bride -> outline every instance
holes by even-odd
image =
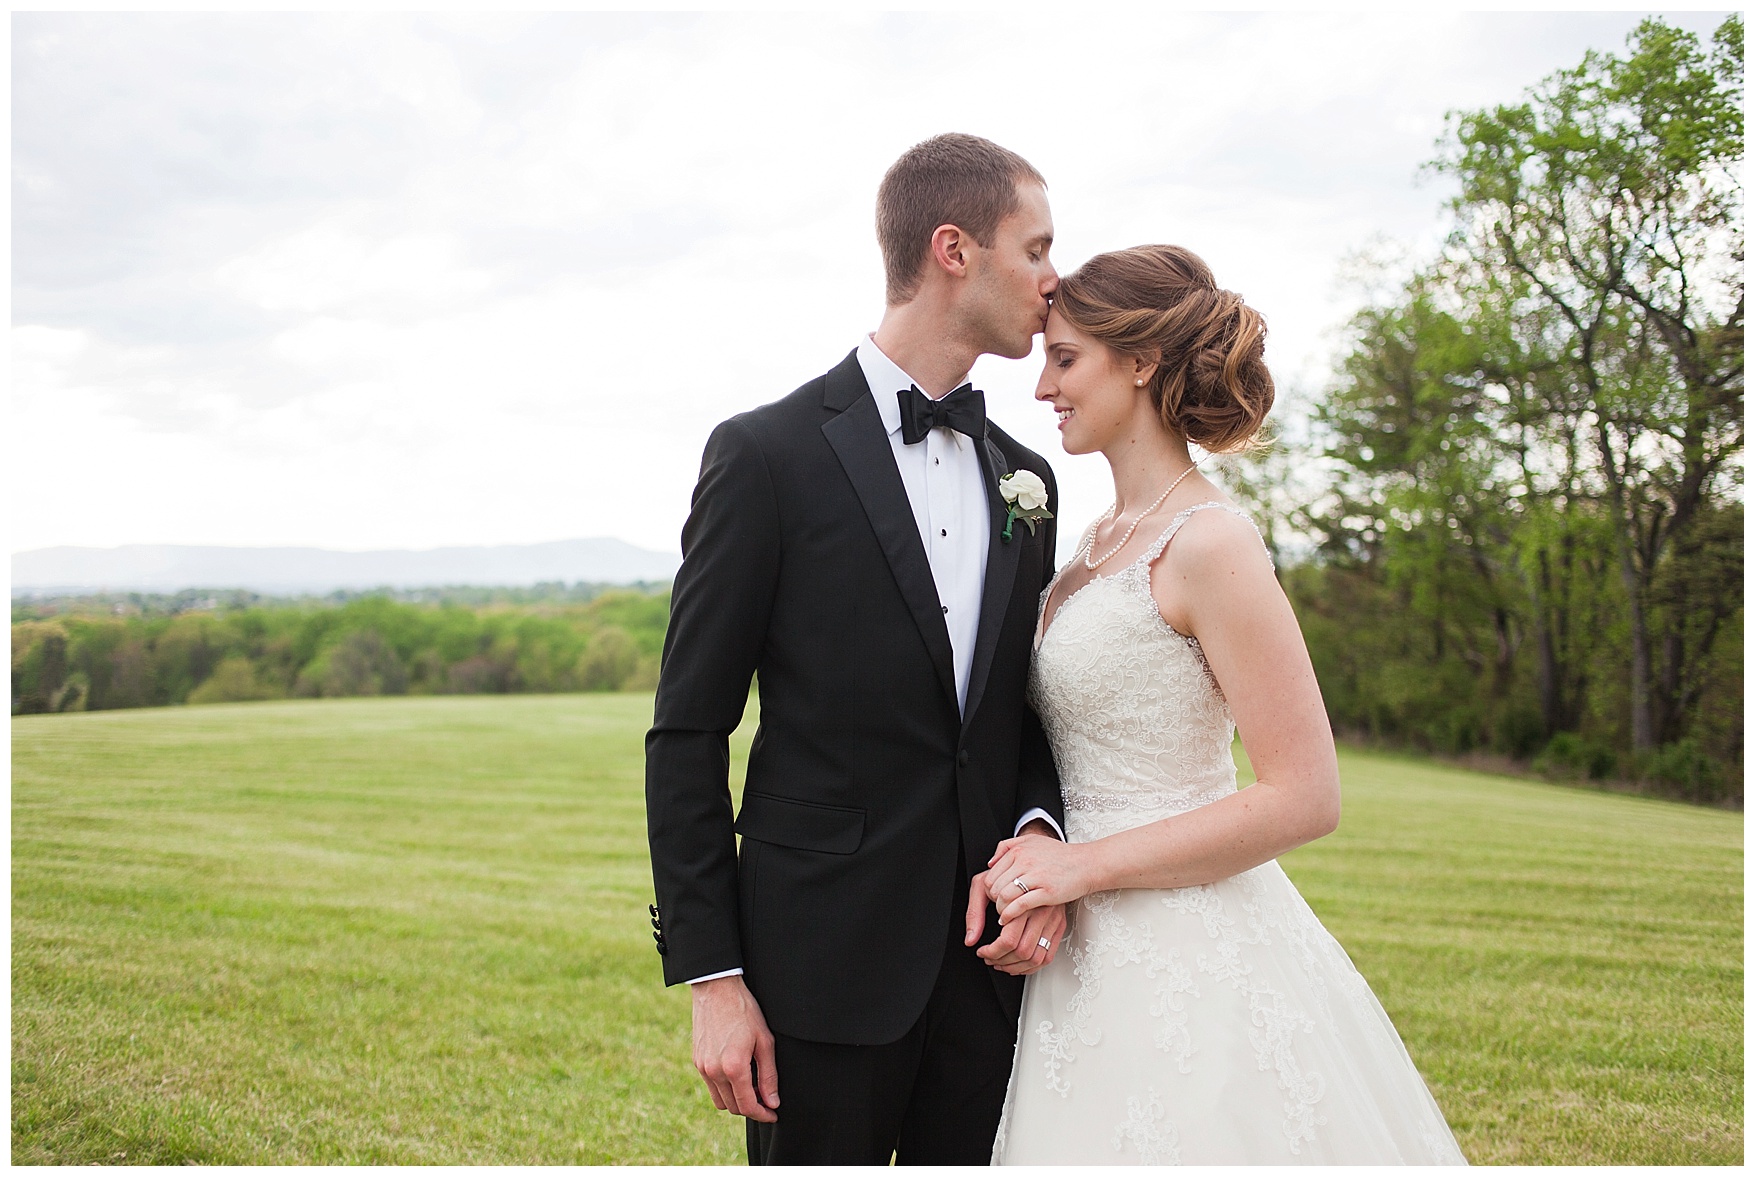
[[[1112,466],[1117,500],[1045,593],[1029,692],[1051,740],[1065,796],[1068,842],[1026,837],[1000,843],[971,900],[993,899],[1005,924],[1040,906],[1071,904],[1066,950],[1029,977],[1010,1087],[993,1151],[996,1163],[1465,1163],[1445,1120],[1369,987],[1278,866],[1276,856],[1333,831],[1339,818],[1338,769],[1326,714],[1299,628],[1252,523],[1194,469],[1189,442],[1214,452],[1242,447],[1257,431],[1275,395],[1263,358],[1263,320],[1184,248],[1145,246],[1096,257],[1061,282],[1044,334],[1047,362],[1036,395],[1055,406],[1068,453],[1102,452]],[[1259,775],[1258,783],[1239,792],[1230,750],[1234,725]]]

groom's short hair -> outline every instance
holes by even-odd
[[[990,246],[999,223],[1020,207],[1016,187],[1025,180],[1046,184],[1039,172],[1022,157],[986,139],[964,133],[947,133],[930,138],[910,148],[887,170],[879,189],[877,201],[877,233],[885,264],[887,301],[891,306],[906,303],[918,293],[922,267],[929,253],[932,234],[940,225],[951,224],[971,234],[979,245]]]

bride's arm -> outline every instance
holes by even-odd
[[[1331,832],[1338,823],[1340,803],[1334,744],[1317,683],[1297,621],[1249,522],[1216,509],[1191,517],[1152,571],[1152,591],[1167,625],[1196,637],[1230,708],[1259,780],[1254,785],[1199,809],[1084,844],[1027,846],[1013,840],[1001,844],[988,874],[1001,893],[1003,923],[1035,906],[1067,902],[1089,892],[1118,888],[1165,888],[1197,885],[1230,877]],[[1026,896],[1006,888],[1019,876],[1032,888]]]

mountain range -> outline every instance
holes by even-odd
[[[640,548],[613,538],[585,538],[533,544],[351,552],[315,548],[130,545],[114,548],[54,547],[14,553],[11,558],[12,594],[31,594],[134,591],[172,593],[190,589],[243,589],[274,595],[321,594],[341,589],[414,588],[454,585],[524,586],[543,582],[625,583],[670,580],[681,561],[677,555]]]

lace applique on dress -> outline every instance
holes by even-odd
[[[1144,1097],[1128,1097],[1127,1102],[1127,1118],[1115,1128],[1112,1139],[1115,1150],[1121,1151],[1125,1142],[1133,1145],[1141,1165],[1180,1165],[1178,1135],[1173,1124],[1164,1122],[1165,1108],[1155,1089],[1148,1087]]]

